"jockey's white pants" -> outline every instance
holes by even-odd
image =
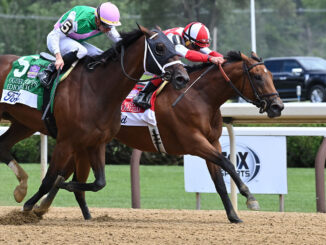
[[[86,42],[79,42],[72,39],[70,37],[64,36],[65,37],[60,37],[59,48],[60,46],[60,52],[62,56],[70,52],[74,52],[77,51],[77,57],[80,59],[87,55],[92,56],[94,56],[102,54],[103,52],[102,50]],[[51,44],[52,41],[51,34],[50,32],[47,38],[47,45],[50,52],[54,54],[54,51]]]

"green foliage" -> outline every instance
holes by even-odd
[[[287,136],[287,163],[288,167],[295,167],[312,168],[315,164],[315,156],[323,139],[322,137],[292,136]],[[40,162],[40,136],[33,136],[16,144],[12,150],[13,156],[20,162],[27,163]],[[106,145],[106,164],[115,164],[119,165],[129,163],[132,151],[131,148],[115,140]],[[183,166],[183,157],[166,154],[143,152],[141,159],[141,165],[172,165]],[[50,161],[55,144],[55,140],[48,136],[48,158]]]
[[[133,150],[129,147],[121,143],[114,139],[114,140],[107,144],[106,149],[106,164],[122,164],[129,163],[132,151]],[[183,165],[183,158],[180,156],[175,156],[167,154],[151,153],[147,152],[143,152],[141,158],[140,163],[143,165]]]
[[[34,135],[21,141],[14,145],[11,151],[14,157],[18,162],[27,163],[31,163],[40,162],[40,136]],[[49,137],[48,138],[48,159],[51,159],[52,153],[56,142],[53,138]]]
[[[315,166],[315,157],[321,143],[323,139],[323,137],[319,137],[315,136],[316,137],[296,136],[290,136],[292,137],[287,137],[287,163],[288,167],[303,167],[307,168],[308,167],[310,168]]]
[[[244,0],[232,0],[228,1],[220,0],[199,1],[195,0],[184,1],[170,0],[122,0],[113,2],[120,8],[122,26],[117,29],[121,31],[129,31],[136,28],[136,22],[150,28],[158,25],[164,29],[180,26],[184,26],[191,21],[200,21],[207,25],[211,31],[216,26],[218,33],[216,42],[218,51],[225,54],[230,50],[239,50],[248,54],[251,50],[250,1]],[[256,0],[256,19],[257,53],[262,57],[298,55],[314,55],[326,58],[326,39],[324,33],[324,24],[326,20],[324,12],[326,5],[324,0],[284,0],[274,1]],[[99,0],[74,0],[70,1],[56,0],[49,1],[39,0],[22,0],[18,1],[8,0],[0,0],[0,13],[6,16],[0,16],[1,21],[0,30],[0,53],[9,53],[21,55],[32,54],[47,50],[46,43],[46,37],[59,17],[75,5],[87,5],[95,7],[99,4]],[[111,44],[104,35],[91,39],[90,42],[102,49],[107,49]]]
[[[40,137],[38,136],[32,136],[17,143],[12,149],[12,153],[15,159],[19,162],[33,163],[34,162],[40,162]]]

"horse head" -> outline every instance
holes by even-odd
[[[266,68],[262,59],[257,56],[253,51],[250,58],[241,53],[237,53],[232,51],[228,53],[227,58],[228,60],[232,59],[236,56],[238,56],[238,61],[242,61],[241,75],[242,79],[242,85],[238,86],[238,90],[235,86],[235,89],[239,96],[240,96],[247,101],[255,105],[260,109],[260,113],[267,112],[268,117],[272,118],[280,116],[281,112],[284,108],[283,103],[278,94],[274,86],[273,79],[271,72]],[[232,81],[230,84],[232,85]]]
[[[145,44],[144,69],[154,74],[161,76],[163,80],[167,80],[171,82],[175,89],[181,89],[185,87],[187,82],[189,82],[190,79],[179,57],[176,52],[173,44],[166,36],[163,32],[157,29],[151,30],[139,25],[139,29],[143,32],[146,37]]]

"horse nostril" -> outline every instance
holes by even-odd
[[[177,75],[175,78],[177,82],[186,82],[187,81],[185,77],[181,75]]]
[[[271,105],[271,109],[274,111],[282,111],[284,108],[284,106],[276,103],[274,103]]]

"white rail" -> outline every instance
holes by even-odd
[[[324,175],[324,171],[321,171],[321,166],[324,166],[326,157],[326,142],[325,127],[320,127],[313,128],[309,127],[297,127],[278,129],[273,129],[269,128],[266,132],[266,128],[257,127],[249,129],[241,128],[234,130],[233,125],[242,124],[248,124],[252,123],[256,124],[260,123],[269,124],[311,124],[326,123],[326,103],[286,103],[281,117],[271,119],[265,114],[260,114],[257,108],[251,104],[245,103],[226,103],[221,108],[222,115],[230,136],[230,145],[235,145],[235,137],[232,135],[245,135],[271,135],[283,135],[292,136],[296,135],[315,136],[317,135],[324,136],[324,140],[320,147],[315,161],[316,175],[316,189],[317,211],[321,212],[325,212],[325,198]],[[237,207],[237,192],[231,191],[231,200],[234,206]],[[236,150],[230,148],[231,159],[235,159]],[[235,184],[231,180],[231,190],[234,189]],[[233,162],[234,166],[236,163],[234,160]],[[224,133],[226,132],[224,128]]]

